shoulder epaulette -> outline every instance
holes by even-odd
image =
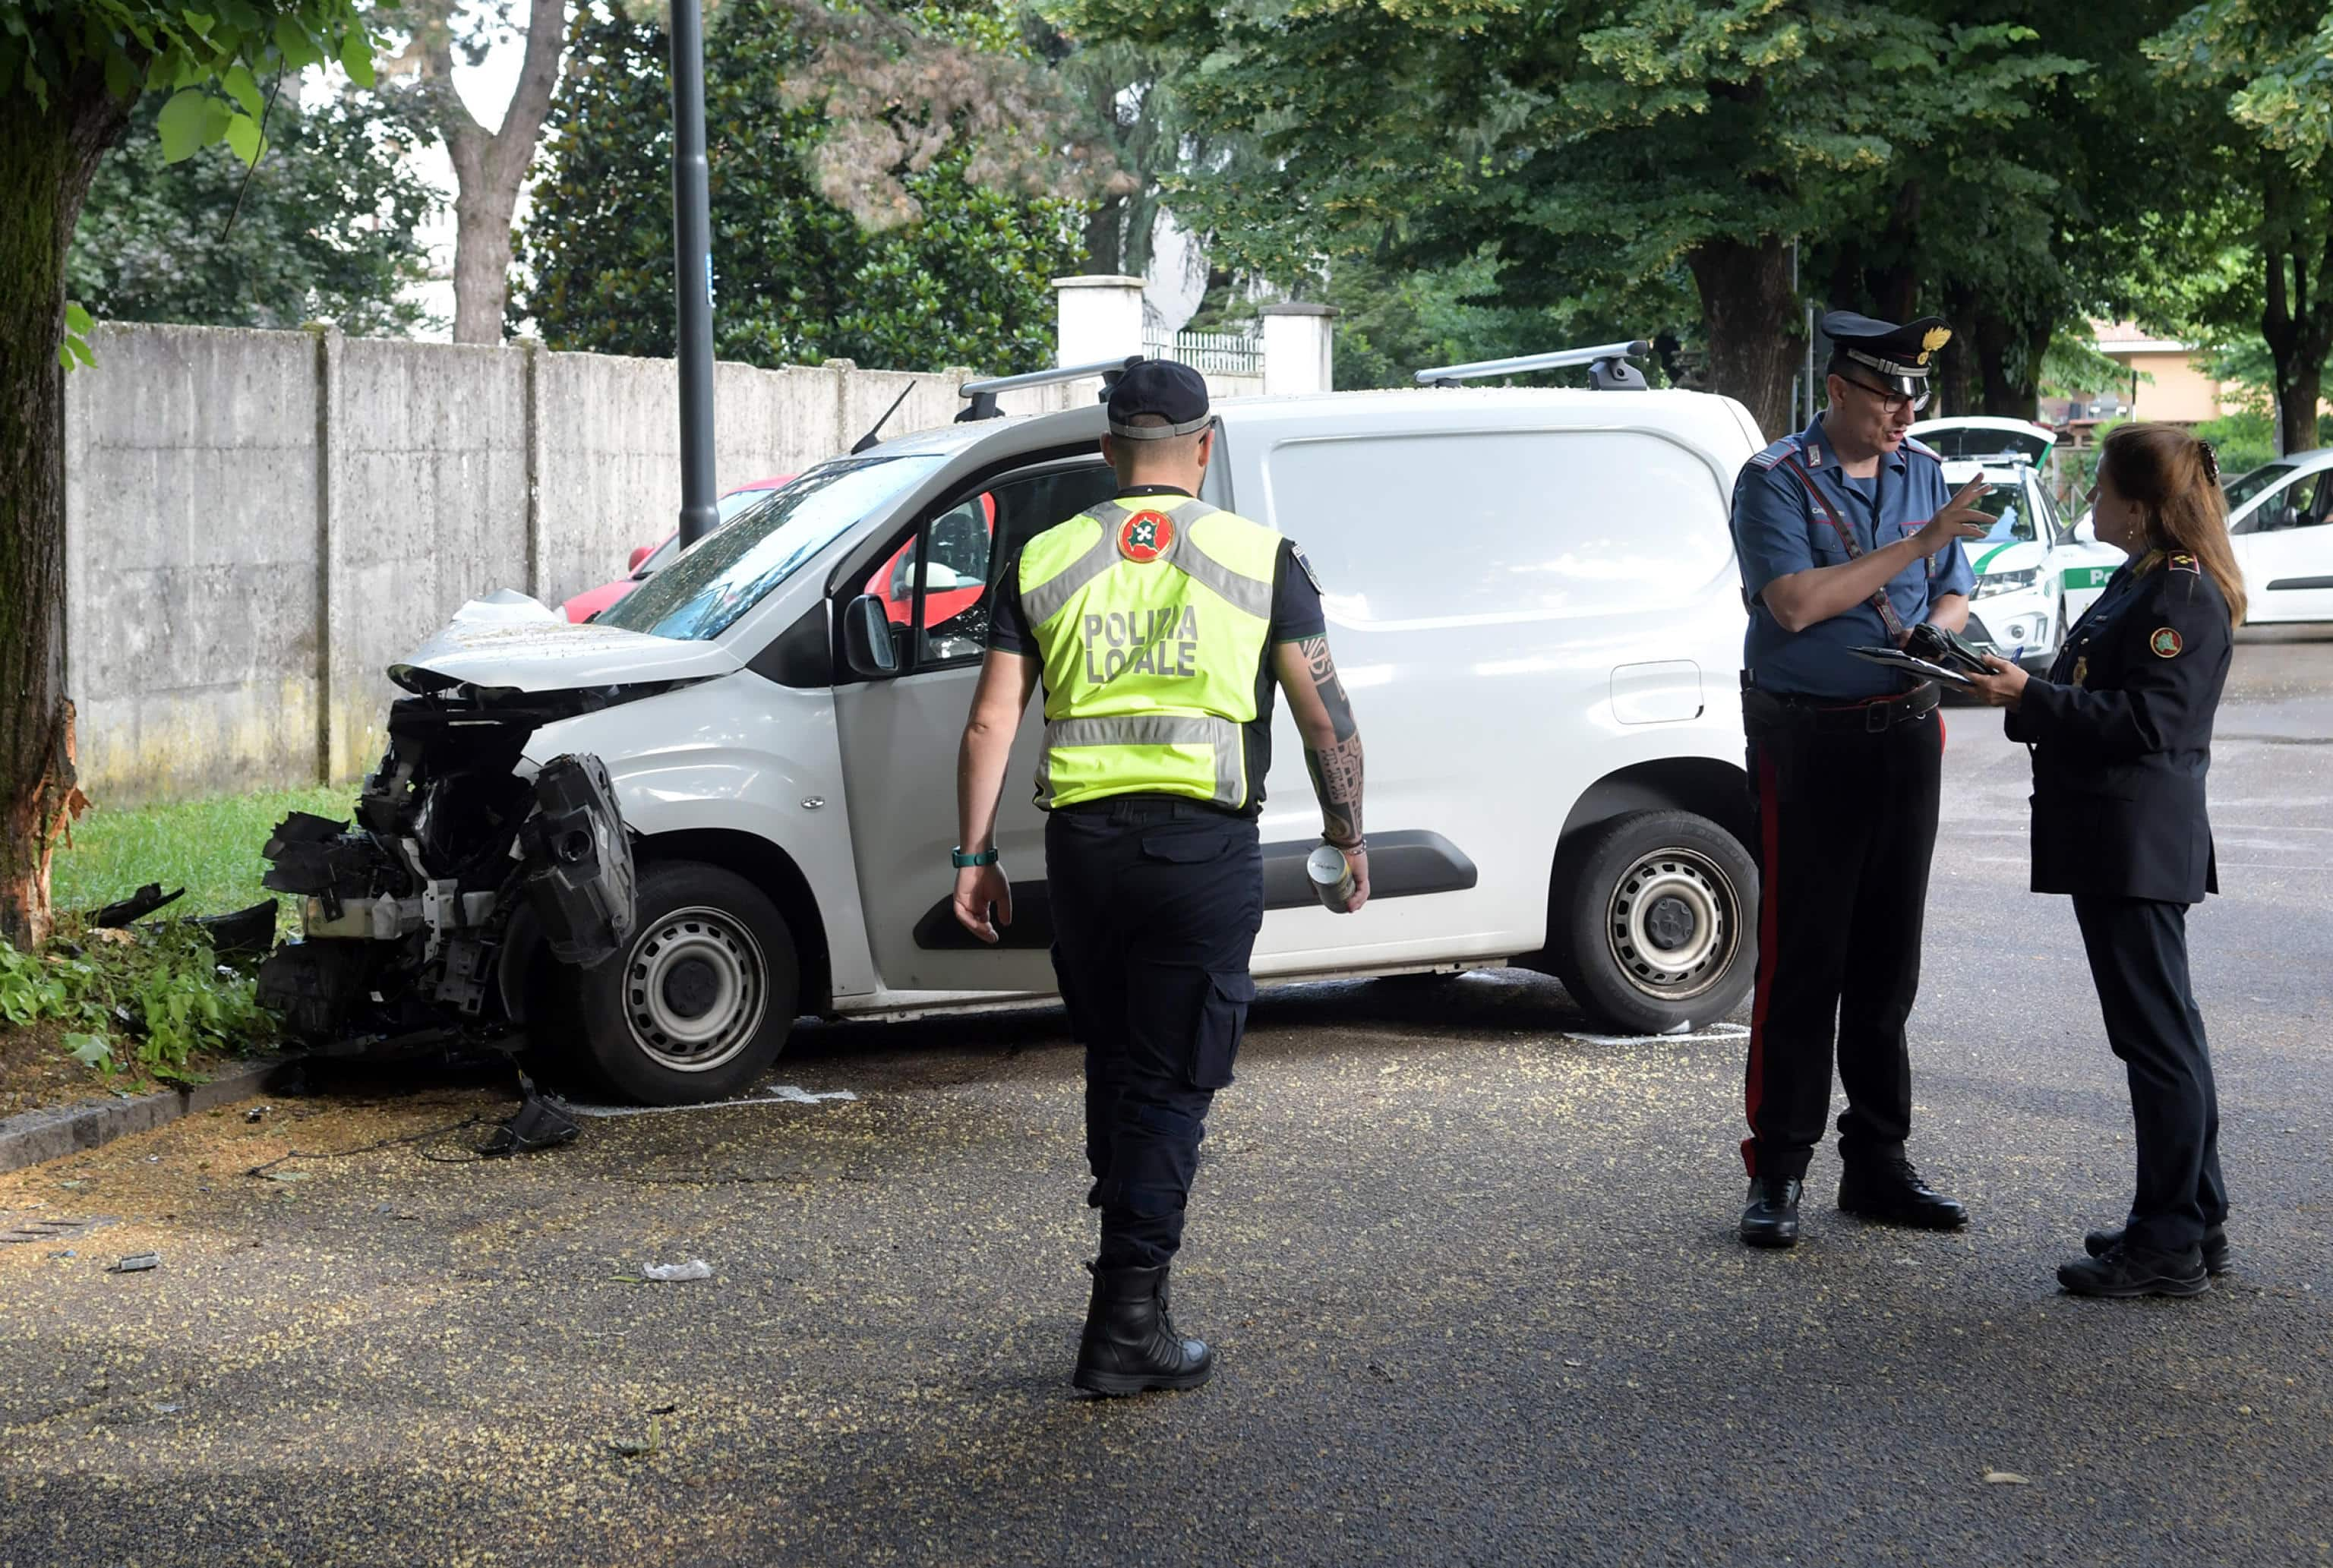
[[[1800,435],[1794,434],[1775,441],[1750,460],[1752,466],[1763,470],[1771,470],[1785,458],[1797,453],[1800,444]]]
[[[2190,554],[2175,553],[2168,557],[2167,564],[2170,570],[2201,575],[2201,569],[2196,558]]]

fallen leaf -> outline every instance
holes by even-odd
[[[1992,1470],[1985,1473],[1983,1479],[1985,1484],[2024,1486],[2029,1486],[2032,1484],[2027,1477],[2017,1473],[1997,1470]]]

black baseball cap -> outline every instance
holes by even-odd
[[[1211,423],[1206,386],[1200,373],[1189,366],[1168,360],[1147,359],[1131,364],[1118,379],[1108,398],[1107,408],[1109,434],[1131,441],[1162,439],[1190,435]],[[1164,418],[1165,425],[1134,425],[1133,420],[1145,416]]]

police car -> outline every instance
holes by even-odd
[[[1954,491],[1978,478],[1987,483],[1976,504],[1994,521],[1986,537],[1962,544],[1976,576],[1966,636],[2035,669],[2046,668],[2072,624],[2099,594],[2123,556],[2083,535],[2062,513],[2040,470],[2056,439],[2053,430],[2026,422],[1989,416],[1923,422],[1912,426],[1912,434],[1944,455],[1946,485]]]
[[[667,1104],[728,1095],[765,1069],[799,1017],[897,1018],[1024,1002],[1053,994],[1041,815],[1030,797],[1042,724],[1022,727],[997,833],[1016,914],[998,948],[977,942],[950,915],[955,752],[979,666],[994,579],[1023,540],[1114,494],[1099,404],[1028,417],[980,417],[1031,382],[1117,370],[1115,364],[967,385],[966,419],[821,464],[719,528],[590,624],[455,622],[393,668],[392,749],[359,798],[356,827],[309,817],[278,830],[273,885],[302,896],[308,938],[272,957],[262,986],[310,1040],[345,1044],[520,1031],[639,1100]],[[1217,406],[1222,444],[1201,497],[1295,538],[1318,570],[1335,652],[1367,739],[1373,900],[1357,915],[1320,908],[1302,867],[1320,830],[1299,737],[1282,706],[1262,818],[1267,912],[1253,962],[1259,979],[1442,971],[1513,963],[1552,970],[1601,1028],[1638,1034],[1684,1029],[1723,1017],[1751,987],[1758,916],[1737,681],[1744,621],[1727,516],[1734,475],[1764,442],[1745,409],[1721,396],[1643,388],[1625,345],[1434,373],[1450,387],[1230,400]],[[1456,384],[1554,364],[1591,364],[1597,389],[1488,388]]]

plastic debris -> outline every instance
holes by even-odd
[[[151,1252],[126,1256],[109,1267],[108,1272],[123,1273],[146,1271],[157,1268],[160,1261],[158,1254]]]
[[[685,1263],[648,1266],[643,1271],[645,1279],[659,1282],[679,1282],[708,1279],[713,1276],[713,1268],[703,1259],[693,1259]]]
[[[663,1106],[577,1104],[567,1107],[579,1115],[600,1118],[690,1113],[737,1107],[786,1104],[814,1105],[823,1102],[854,1102],[858,1097],[852,1091],[841,1090],[811,1092],[792,1085],[774,1085],[763,1092],[749,1097],[702,1104]]]
[[[1983,1483],[1997,1485],[2029,1486],[2032,1484],[2027,1477],[2017,1473],[1997,1470],[1989,1470],[1983,1477]]]
[[[244,1121],[247,1123],[255,1123],[261,1121],[268,1113],[272,1107],[264,1104],[248,1109],[244,1115]]]

